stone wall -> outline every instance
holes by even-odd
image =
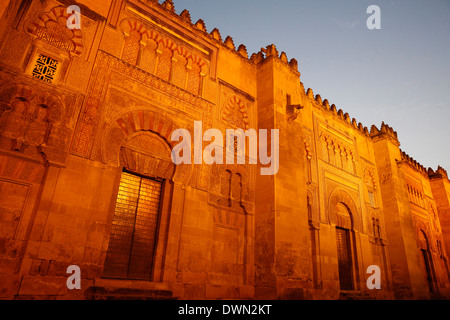
[[[302,85],[297,61],[271,45],[249,56],[244,45],[236,46],[230,36],[223,38],[218,29],[207,32],[203,20],[192,22],[188,10],[176,15],[172,1],[78,1],[81,11],[81,30],[69,30],[66,26],[68,1],[27,1],[5,2],[0,8],[0,90],[0,299],[102,299],[106,298],[261,299],[399,299],[448,297],[449,284],[447,258],[449,247],[448,219],[450,192],[448,177],[441,172],[425,171],[401,152],[396,132],[386,125],[369,129]],[[152,269],[149,281],[106,278],[103,273],[123,171],[163,181]],[[263,165],[251,164],[248,156],[244,164],[172,164],[170,154],[176,143],[170,139],[175,129],[185,129],[194,137],[194,121],[202,121],[202,133],[212,128],[225,129],[269,129],[269,150],[276,146],[270,142],[270,129],[279,129],[279,169],[276,175],[260,175]],[[341,289],[338,236],[339,228],[347,231],[351,290]],[[430,244],[426,249],[432,262],[434,293],[429,292],[425,265],[420,261],[424,242],[418,230],[424,231]],[[375,264],[381,268],[382,290],[367,290],[367,267]],[[70,264],[81,267],[81,290],[68,290],[66,283]],[[225,142],[214,141],[221,148]],[[209,144],[203,141],[202,150]]]

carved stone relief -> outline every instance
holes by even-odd
[[[34,89],[30,86],[22,84],[10,84],[0,88],[0,147],[5,150],[12,151],[35,158],[44,159],[54,163],[63,164],[67,155],[67,151],[72,133],[71,127],[73,124],[73,106],[66,107],[61,99],[61,95],[48,92],[43,88],[38,87]],[[74,102],[73,98],[62,96],[63,100]]]

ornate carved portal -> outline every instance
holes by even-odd
[[[114,214],[110,240],[105,263],[104,276],[115,278],[137,279],[144,280],[151,280],[153,266],[153,262],[159,217],[159,212],[162,181],[142,177],[125,172],[123,172],[121,179],[118,197]]]
[[[105,89],[108,85],[108,77],[112,70],[120,74],[125,75],[139,82],[140,84],[152,87],[167,93],[173,98],[179,99],[193,106],[209,112],[212,108],[213,104],[191,93],[142,70],[140,70],[120,60],[105,53],[100,52],[94,71],[93,77],[90,83],[87,96],[84,107],[81,113],[73,147],[73,152],[77,155],[85,157],[93,157],[100,142],[101,138],[101,133],[99,129],[99,123],[103,109],[102,100]],[[121,131],[147,129],[152,130],[153,126],[157,130],[159,123],[161,117],[153,111],[133,111],[123,117],[123,124],[127,128],[116,128],[113,123],[111,126],[112,130]],[[163,132],[163,134],[170,134],[171,132]],[[117,162],[117,155],[113,161]],[[161,128],[166,130],[171,128]]]
[[[160,138],[155,134],[148,132],[142,131],[134,134],[130,137],[121,149],[121,161],[124,167],[127,171],[137,173],[149,177],[160,179],[172,179],[175,171],[175,166],[171,160],[171,155],[169,146]]]
[[[171,158],[171,146],[177,142],[170,142],[171,133],[178,127],[173,121],[154,112],[149,110],[139,110],[124,114],[109,125],[102,136],[101,147],[101,153],[102,161],[112,166],[123,166],[133,172],[137,172],[144,175],[158,177],[164,179],[172,180],[186,184],[191,176],[193,170],[192,165],[186,164],[177,165],[176,170]]]
[[[158,231],[161,218],[161,204],[164,194],[164,190],[168,191],[165,181],[172,180],[175,171],[175,167],[170,158],[170,148],[163,139],[154,133],[143,131],[139,131],[129,136],[122,146],[120,156],[124,171],[121,176],[118,194],[113,219],[108,249],[105,262],[104,277],[127,279],[153,280],[157,245],[165,246],[164,241],[158,241],[159,237],[164,238]]]
[[[333,191],[330,196],[329,201],[329,222],[334,225],[339,226],[339,221],[343,218],[341,213],[343,209],[342,210],[338,210],[340,204],[344,206],[350,213],[351,219],[351,227],[348,226],[349,220],[345,218],[346,224],[345,228],[355,231],[360,232],[362,231],[362,224],[361,219],[359,215],[359,211],[355,204],[355,200],[345,191],[339,188]]]

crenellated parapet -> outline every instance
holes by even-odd
[[[308,88],[306,92],[307,97],[313,105],[320,109],[324,110],[328,112],[338,119],[357,130],[362,134],[366,136],[370,136],[368,128],[362,125],[362,123],[358,123],[355,118],[351,118],[349,114],[344,112],[342,109],[337,109],[336,105],[329,103],[328,99],[322,100],[321,94],[316,94],[315,97],[312,88]]]
[[[267,48],[263,48],[257,53],[253,53],[250,59],[253,63],[258,64],[262,63],[268,59],[274,58],[291,68],[293,72],[299,73],[298,66],[298,61],[294,58],[289,60],[286,53],[284,52],[279,53],[279,52],[274,44],[271,44],[265,47]]]
[[[448,181],[448,175],[446,170],[440,166],[439,165],[437,169],[435,172],[432,168],[428,168],[428,175],[430,179],[443,178],[447,179]]]
[[[227,36],[224,42],[225,45],[231,50],[235,50],[236,48],[234,44],[234,42],[231,36]]]
[[[238,47],[237,51],[241,56],[247,59],[248,59],[248,53],[247,49],[245,45],[242,44]]]
[[[192,24],[190,12],[186,9],[184,9],[180,14],[180,18],[185,22],[189,24]]]
[[[180,14],[176,14],[174,2],[171,0],[167,0],[160,4],[158,0],[148,0],[146,3],[150,6],[158,9],[162,9],[161,11],[166,13],[168,15],[177,20],[182,24],[190,29],[195,32],[198,33],[209,40],[216,43],[233,52],[240,57],[251,63],[255,62],[249,58],[246,46],[242,44],[238,46],[235,46],[232,36],[227,36],[224,41],[218,28],[213,28],[213,30],[208,33],[204,20],[200,19],[194,23],[192,20],[190,12],[185,8]]]
[[[374,125],[373,124],[370,131],[370,135],[372,138],[381,137],[387,137],[391,139],[399,145],[400,145],[398,138],[397,132],[391,127],[383,122],[382,123],[380,129],[379,129]]]
[[[176,19],[182,24],[186,26],[190,29],[200,34],[204,37],[212,41],[233,52],[240,57],[253,64],[257,65],[267,59],[274,57],[291,68],[294,72],[299,73],[297,60],[293,58],[289,60],[286,53],[284,52],[279,53],[276,47],[272,44],[262,49],[257,53],[252,54],[250,58],[246,46],[242,44],[235,46],[232,36],[227,36],[223,38],[218,28],[213,28],[213,30],[208,33],[204,20],[200,19],[194,23],[192,22],[190,12],[185,8],[180,14],[176,14],[174,2],[171,0],[167,0],[160,4],[158,0],[148,0],[147,4],[152,7],[160,9],[167,14]]]
[[[435,171],[431,168],[426,168],[412,157],[410,156],[405,152],[400,149],[401,155],[401,161],[405,163],[410,167],[417,172],[430,179],[441,179],[443,178],[448,180],[448,175],[446,170],[440,166],[439,165],[436,171]]]
[[[160,5],[163,7],[163,8],[173,13],[175,13],[175,8],[174,4],[172,0],[167,0],[165,1]]]
[[[205,23],[202,19],[199,19],[194,25],[195,28],[204,33],[207,33],[207,31]]]
[[[422,165],[400,149],[401,155],[401,160],[406,163],[412,168],[416,171],[425,176],[428,177],[428,170]]]

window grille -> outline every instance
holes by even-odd
[[[36,61],[32,74],[34,77],[47,82],[51,83],[54,81],[59,62],[47,56],[40,54],[39,55]]]

